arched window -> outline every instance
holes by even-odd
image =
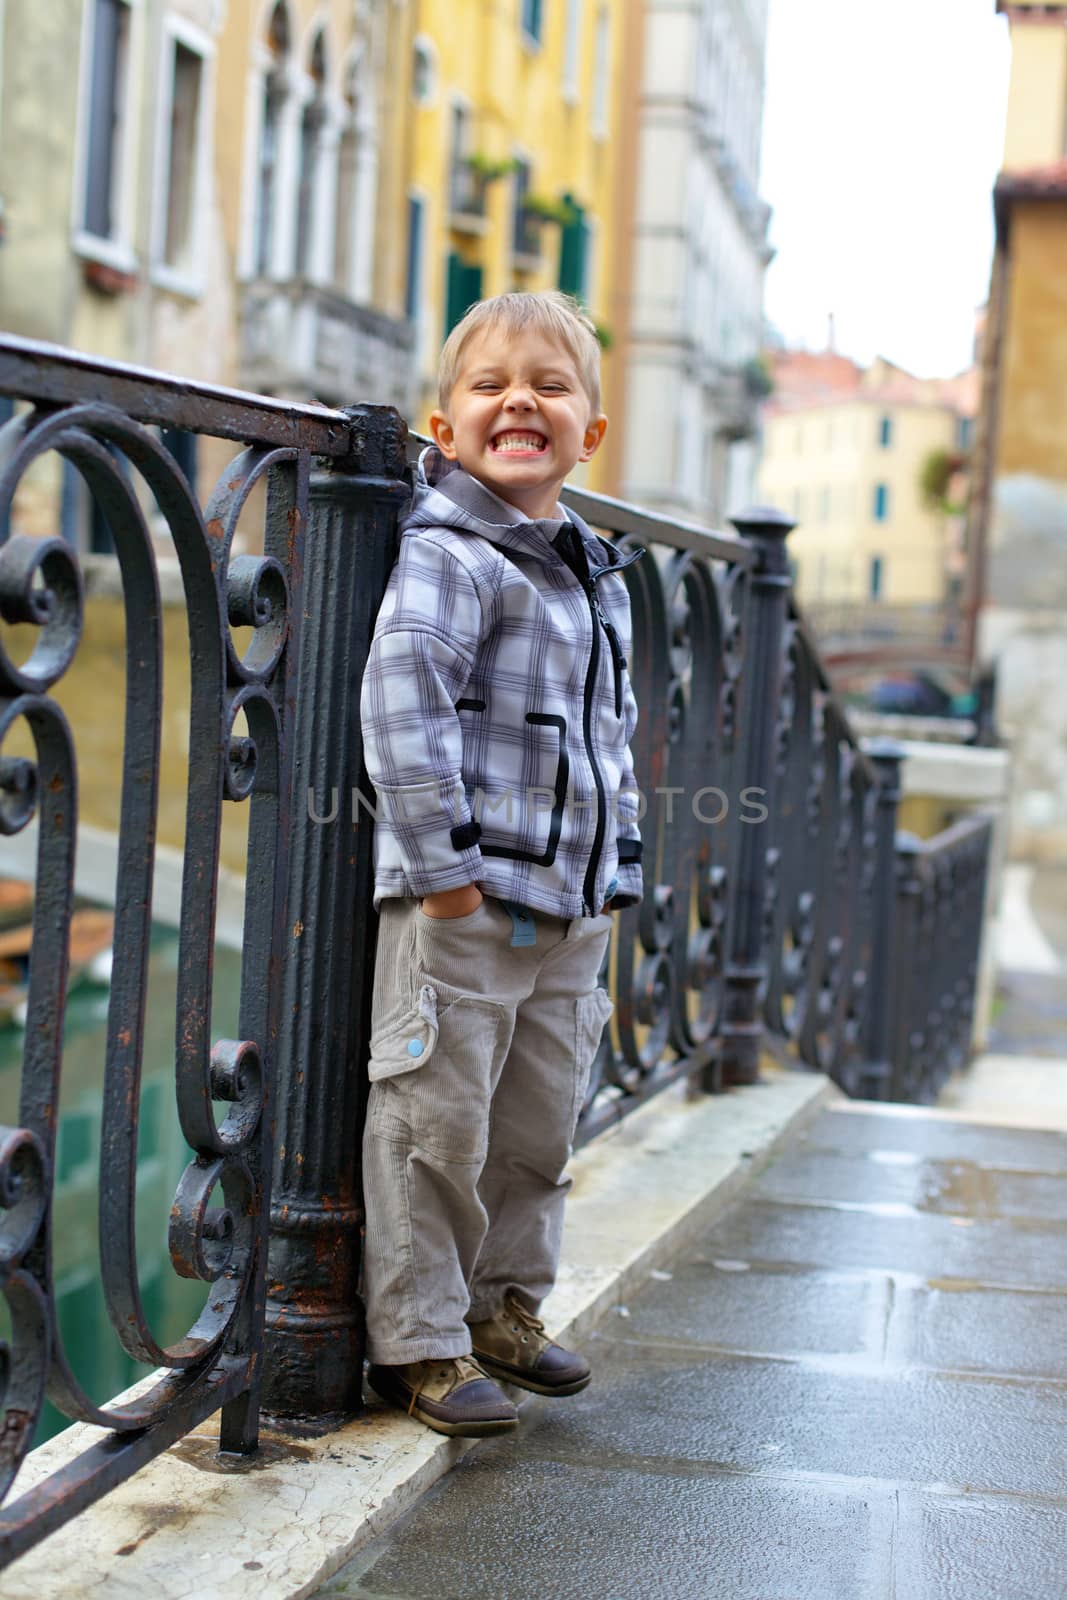
[[[359,303],[370,298],[377,181],[377,147],[375,109],[367,52],[365,47],[352,56],[345,74],[343,116],[337,159],[336,230],[334,240],[333,279],[344,296]]]
[[[344,88],[344,123],[338,152],[337,225],[335,240],[334,281],[343,293],[349,294],[354,274],[356,240],[361,124],[362,111],[360,89],[361,61],[358,55],[348,66]]]
[[[270,271],[277,193],[279,142],[282,107],[287,93],[287,64],[291,46],[288,12],[283,0],[278,0],[270,17],[266,42],[273,62],[264,79],[259,155],[254,260],[254,270],[257,276],[264,276]]]
[[[294,258],[296,276],[307,277],[314,258],[314,232],[318,219],[316,215],[316,195],[319,184],[323,133],[327,118],[326,83],[326,56],[324,36],[321,31],[316,35],[312,48],[309,70],[312,83],[312,92],[304,107],[301,123],[299,181]]]

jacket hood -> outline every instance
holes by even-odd
[[[593,567],[613,566],[619,558],[606,541],[600,541],[573,511],[564,519],[529,519],[474,478],[456,463],[446,459],[434,444],[422,451],[416,471],[412,506],[399,522],[402,535],[420,528],[447,527],[478,535],[498,547],[557,566],[563,558],[553,542],[568,523],[578,530]]]

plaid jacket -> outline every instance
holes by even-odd
[[[401,524],[401,548],[381,606],[362,686],[361,713],[367,771],[376,789],[375,904],[390,896],[418,896],[475,882],[486,893],[568,918],[596,915],[613,892],[616,904],[634,904],[642,894],[637,792],[629,746],[638,714],[626,667],[631,628],[628,592],[618,569],[627,562],[576,517],[572,521],[530,520],[431,448],[423,453],[412,509]]]

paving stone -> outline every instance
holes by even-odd
[[[981,1284],[1067,1290],[1067,1229],[1057,1224],[1044,1225],[1020,1219],[973,1219],[911,1212],[887,1215],[834,1202],[826,1205],[779,1204],[753,1199],[731,1208],[703,1241],[706,1253],[756,1264],[770,1262],[909,1275],[936,1283],[948,1278]]]
[[[702,1258],[676,1267],[670,1281],[652,1280],[627,1306],[626,1337],[644,1337],[769,1354],[800,1352],[839,1354],[881,1351],[890,1298],[890,1279],[869,1279],[847,1274],[789,1271],[737,1271]],[[621,1331],[608,1316],[604,1331]]]
[[[751,1360],[670,1348],[664,1344],[598,1337],[585,1347],[594,1366],[594,1383],[568,1403],[546,1404],[524,1429],[524,1450],[544,1456],[645,1470],[659,1459],[745,1469],[830,1474],[914,1485],[1067,1494],[1064,1442],[1067,1425],[1067,1386],[944,1377],[919,1371],[889,1372],[863,1357],[814,1357],[804,1362]]]
[[[796,1147],[850,1153],[881,1151],[912,1152],[931,1160],[964,1160],[1005,1170],[1067,1174],[1067,1132],[1007,1128],[911,1114],[827,1110],[796,1138]]]
[[[768,1478],[601,1469],[527,1458],[502,1446],[470,1455],[408,1521],[359,1555],[319,1593],[362,1600],[529,1600],[793,1600],[827,1600],[827,1596],[879,1600],[889,1592],[891,1496]]]
[[[1067,1587],[1067,1504],[1030,1503],[1011,1497],[901,1496],[899,1522],[895,1534],[895,1594],[906,1600],[1062,1600]]]
[[[1003,1171],[967,1160],[930,1160],[912,1152],[893,1151],[840,1154],[807,1146],[790,1150],[772,1162],[749,1191],[754,1198],[796,1202],[819,1200],[899,1206],[929,1213],[983,1217],[1020,1217],[1067,1223],[1067,1175]]]
[[[1067,1295],[1047,1295],[985,1289],[952,1290],[942,1289],[897,1289],[889,1330],[887,1358],[892,1364],[915,1364],[949,1370],[1040,1376],[1067,1380]]]

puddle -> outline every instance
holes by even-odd
[[[199,1470],[226,1475],[239,1475],[267,1469],[281,1462],[299,1460],[312,1461],[316,1455],[314,1448],[295,1439],[283,1439],[261,1435],[258,1449],[246,1456],[219,1453],[217,1436],[187,1435],[171,1447],[168,1454],[179,1458]]]

